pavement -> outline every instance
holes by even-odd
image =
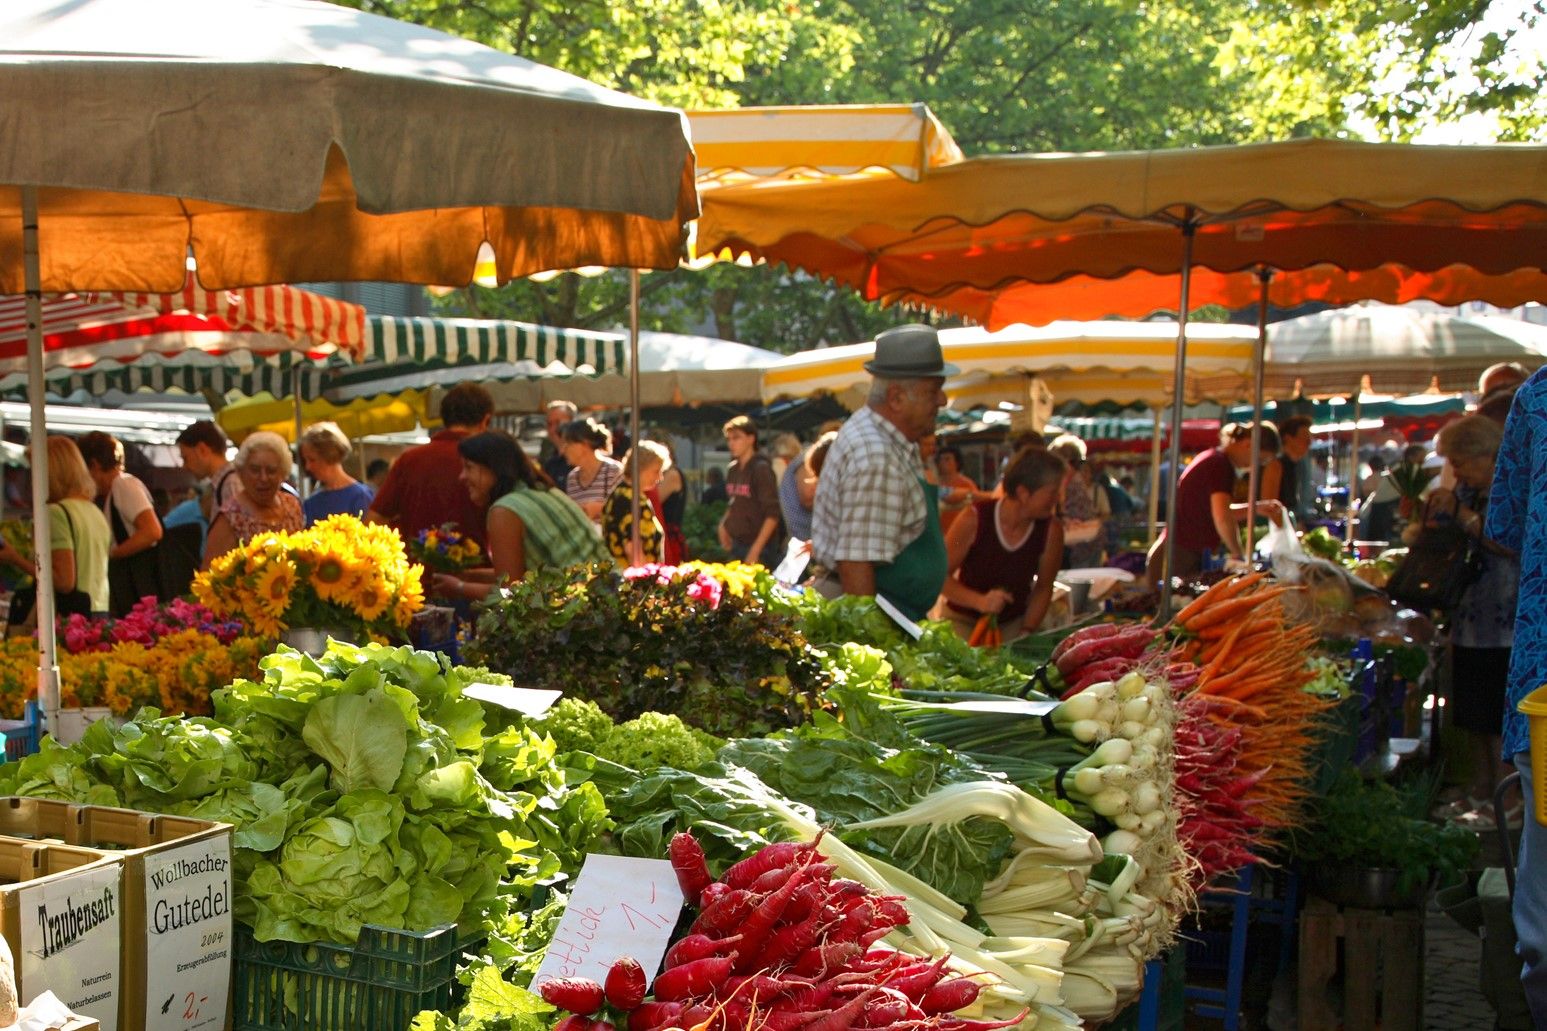
[[[1464,929],[1431,903],[1425,925],[1425,989],[1424,1026],[1427,1031],[1458,1031],[1465,1028],[1483,1031],[1495,1027],[1496,1016],[1478,986],[1482,944],[1478,938]]]

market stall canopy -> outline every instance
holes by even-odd
[[[358,305],[286,285],[213,291],[204,290],[188,276],[181,291],[163,294],[125,293],[72,293],[48,295],[42,299],[44,362],[46,372],[111,366],[149,355],[168,356],[191,350],[214,357],[240,351],[263,355],[297,351],[314,360],[335,354],[356,355],[364,347],[365,309]],[[0,296],[0,376],[24,374],[27,344],[25,302],[21,295]]]
[[[1056,400],[1112,400],[1127,404],[1168,404],[1173,389],[1172,357],[1177,329],[1175,322],[1056,322],[1043,327],[1015,326],[994,332],[972,327],[940,330],[945,360],[960,367],[962,374],[946,383],[947,393],[963,398],[960,407],[1016,401],[1015,392],[1024,397],[1024,376],[1033,374],[1050,388]],[[769,367],[763,373],[765,399],[803,396],[825,391],[858,403],[871,379],[862,366],[873,354],[874,342],[800,352]],[[1188,331],[1193,356],[1184,393],[1190,402],[1199,397],[1233,400],[1246,395],[1256,330],[1226,324],[1194,324]]]
[[[0,292],[23,292],[20,184],[38,186],[42,290],[169,290],[182,284],[190,249],[206,288],[301,281],[374,280],[460,285],[470,282],[481,243],[491,244],[500,280],[583,264],[659,268],[677,265],[685,225],[697,212],[693,158],[682,115],[509,54],[422,27],[323,3],[253,0],[10,0],[0,8],[0,121],[7,129],[1,157],[0,216]]]
[[[1124,153],[1020,155],[971,159],[934,169],[917,183],[888,177],[735,184],[707,192],[697,232],[697,250],[780,262],[854,288],[868,299],[952,310],[997,326],[1011,315],[982,307],[981,295],[1020,285],[1057,283],[1076,275],[1111,280],[1137,273],[1174,277],[1184,264],[1183,236],[1192,234],[1192,265],[1219,273],[1252,273],[1258,266],[1294,270],[1329,264],[1357,272],[1395,264],[1419,273],[1439,273],[1459,264],[1489,277],[1540,269],[1547,242],[1547,146],[1438,147],[1301,139],[1281,143]],[[1031,306],[1014,315],[1039,323],[1064,314],[1056,308]],[[979,292],[972,310],[951,301],[963,290]]]
[[[1079,417],[1057,416],[1043,431],[1046,438],[1060,431],[1071,434],[1084,441],[1088,450],[1130,453],[1150,453],[1155,433],[1153,418],[1116,416]],[[1219,419],[1184,419],[1182,423],[1182,451],[1197,452],[1218,444],[1221,425]]]
[[[434,421],[427,410],[427,392],[422,390],[406,390],[396,395],[385,395],[337,404],[324,400],[304,402],[300,415],[303,426],[324,420],[336,423],[348,438],[355,439],[369,435],[403,432],[430,425]],[[238,444],[250,434],[260,430],[275,432],[291,443],[295,441],[297,413],[293,398],[276,399],[272,394],[261,394],[227,405],[216,414],[215,419],[230,438]]]
[[[639,342],[640,400],[644,407],[757,404],[762,401],[763,371],[784,358],[782,354],[724,339],[641,330]],[[557,377],[550,374],[529,383],[506,382],[491,386],[498,412],[533,412],[553,400],[568,400],[581,407],[623,407],[631,403],[627,371],[594,377]]]
[[[754,178],[808,178],[887,173],[914,182],[931,170],[964,159],[951,134],[923,103],[891,105],[778,106],[687,112],[696,158],[700,190]]]
[[[1363,305],[1276,322],[1269,326],[1264,381],[1267,396],[1346,396],[1358,391],[1361,383],[1384,394],[1413,394],[1431,390],[1454,393],[1476,389],[1479,374],[1494,363],[1514,361],[1533,369],[1547,362],[1547,327],[1500,316],[1458,316],[1446,312],[1401,306]]]

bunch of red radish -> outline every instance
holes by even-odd
[[[1242,772],[1239,766],[1242,750],[1242,731],[1238,726],[1221,725],[1208,718],[1212,702],[1208,695],[1192,694],[1178,703],[1174,770],[1180,816],[1176,835],[1189,855],[1198,861],[1191,876],[1198,891],[1212,878],[1258,861],[1252,850],[1263,848],[1264,822],[1252,813],[1249,790],[1266,771]]]
[[[1026,1013],[1005,1022],[976,1021],[951,1015],[976,1001],[981,985],[970,978],[947,975],[948,955],[931,962],[875,945],[893,928],[907,923],[908,915],[899,898],[877,894],[856,881],[832,877],[834,866],[824,861],[813,842],[772,844],[729,868],[718,882],[711,878],[702,849],[690,834],[677,834],[670,843],[670,858],[686,898],[699,909],[688,935],[671,945],[652,987],[653,998],[627,1007],[613,999],[611,974],[606,987],[586,987],[586,1004],[599,994],[627,1013],[627,1031],[990,1031],[1019,1023]],[[566,991],[551,995],[549,981],[541,990],[548,1001],[579,1014]],[[558,1031],[611,1031],[590,1024]]]
[[[1042,673],[1050,690],[1058,692],[1062,700],[1070,699],[1095,683],[1115,681],[1143,664],[1146,652],[1160,634],[1143,623],[1103,623],[1080,628],[1059,642]]]

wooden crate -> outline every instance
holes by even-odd
[[[1372,910],[1340,907],[1314,896],[1307,901],[1300,917],[1298,979],[1298,1025],[1303,1028],[1342,1028],[1347,1031],[1422,1031],[1423,1021],[1424,920],[1423,910]],[[1332,1007],[1327,988],[1340,969],[1338,945],[1342,941],[1343,1011],[1340,1015]]]

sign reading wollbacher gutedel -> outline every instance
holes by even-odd
[[[232,956],[231,826],[192,818],[21,798],[0,798],[0,833],[61,840],[122,862],[121,969],[116,1011],[119,1031],[216,1031],[226,1025]]]

